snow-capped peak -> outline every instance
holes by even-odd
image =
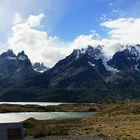
[[[101,49],[101,46],[99,46],[95,48],[91,46],[88,46],[85,48],[80,49],[82,50],[78,49],[74,49],[74,50],[71,55],[76,59],[80,57],[81,55],[85,55],[91,57],[95,59],[98,59],[102,57],[103,55],[101,51],[102,47]]]
[[[26,56],[23,50],[22,52],[18,53],[18,56],[17,56],[19,60],[24,60],[28,59],[27,54]]]
[[[130,46],[126,46],[126,48],[122,50],[117,52],[113,55],[112,60],[111,58],[108,62],[108,66],[109,65],[114,68],[120,70],[124,70],[128,69],[127,70],[129,69],[134,70],[132,69],[139,70],[140,68],[140,57],[139,46],[137,45],[128,45]]]
[[[12,52],[14,51],[10,49],[8,50],[7,51],[2,53],[0,56],[2,58],[8,57],[11,58],[15,58],[17,56]]]
[[[74,49],[73,53],[71,54],[76,58],[78,58],[81,54],[81,50],[79,49]]]
[[[42,73],[48,70],[49,68],[44,65],[44,63],[41,63],[37,62],[32,65],[32,66],[35,71]]]
[[[91,61],[88,61],[89,65],[90,65],[94,67],[95,65],[96,64],[89,62]]]
[[[103,47],[99,46],[95,48],[91,46],[87,46],[89,47],[87,48],[85,54],[88,55],[88,56],[98,60],[99,59],[104,57],[102,51],[101,52],[102,48]]]
[[[26,60],[26,56],[21,55],[17,58],[20,60]]]

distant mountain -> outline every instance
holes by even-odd
[[[121,51],[116,52],[113,56],[112,59],[111,59],[106,63],[110,66],[116,69],[120,70],[135,69],[140,70],[140,54],[138,50],[137,51],[136,47],[132,46],[130,46],[125,49]]]
[[[89,87],[90,88],[94,88],[100,85],[99,84],[105,84],[105,76],[106,78],[109,74],[104,65],[102,60],[103,56],[100,46],[96,48],[94,48],[90,46],[89,45],[86,49],[78,50],[80,49],[75,50],[68,56],[64,59],[60,61],[51,69],[44,73],[44,75],[48,78],[49,78],[51,88],[52,87],[61,87],[70,89],[75,88],[84,89]]]
[[[52,68],[38,75],[38,74],[27,80],[26,81],[17,83],[11,86],[11,85],[5,88],[0,88],[1,93],[0,100],[3,101],[44,101],[67,102],[95,102],[105,100],[113,99],[122,100],[127,98],[134,99],[140,98],[140,55],[139,51],[140,49],[140,45],[135,45],[131,46],[128,46],[118,51],[113,55],[111,59],[108,60],[104,55],[102,48],[104,46],[99,46],[95,48],[91,46],[89,46],[83,49],[76,49],[69,55],[65,58],[61,60]],[[25,56],[21,54],[17,56],[9,51],[1,55],[9,59],[13,58],[25,60],[22,58],[28,58],[22,56]],[[17,69],[13,68],[14,72],[8,73],[9,76],[10,74],[15,77]],[[36,68],[40,68],[40,64],[36,64]],[[34,71],[30,62],[29,67]],[[5,68],[6,70],[9,68]]]
[[[117,70],[117,72],[116,72],[109,77],[108,76],[107,82],[110,88],[114,91],[119,98],[128,98],[133,99],[140,98],[140,54],[139,49],[140,51],[140,45],[136,45],[134,46],[127,46],[126,49],[116,52],[113,56],[107,63],[110,66]]]
[[[101,50],[102,49],[101,45],[96,48],[89,46],[85,49],[78,50],[80,49],[75,50],[68,56],[62,60],[61,60],[52,68],[40,75],[35,77],[32,79],[22,84],[11,87],[6,90],[1,97],[1,100],[12,101],[48,101],[69,102],[88,102],[101,100],[107,98],[108,98],[111,93],[111,91],[108,87],[106,80],[107,77],[110,76],[111,72],[107,70],[102,60],[104,56]],[[24,98],[27,97],[29,98]]]
[[[0,81],[3,82],[7,82],[7,80],[13,83],[16,81],[22,81],[35,76],[35,73],[32,67],[30,60],[29,60],[27,55],[23,51],[19,53],[18,54],[17,56],[14,54],[12,50],[9,50],[5,52],[0,55]]]
[[[41,63],[37,62],[32,65],[34,66],[32,66],[35,71],[42,73],[48,70],[49,68],[44,65],[44,63]]]

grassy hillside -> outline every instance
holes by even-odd
[[[53,135],[68,135],[95,136],[102,136],[115,139],[118,140],[140,140],[140,100],[135,100],[131,101],[127,100],[128,101],[120,102],[107,102],[96,104],[97,110],[97,114],[93,116],[83,118],[79,119],[73,119],[53,120],[36,120],[32,118],[27,120],[24,122],[25,132],[26,135],[36,137],[41,137]]]

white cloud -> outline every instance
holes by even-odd
[[[87,47],[89,45],[96,46],[97,45],[99,41],[95,39],[97,38],[96,37],[95,34],[92,33],[88,35],[81,35],[76,38],[73,42],[71,46],[71,48],[80,48]]]
[[[30,15],[26,23],[27,24],[29,24],[27,25],[31,27],[35,27],[39,25],[40,25],[41,20],[46,16],[42,13],[36,16],[37,15]]]
[[[105,14],[102,14],[100,18],[101,21],[111,20],[111,18],[109,18],[109,16]]]
[[[118,18],[120,19],[109,21],[107,21],[101,24],[101,25],[110,30],[108,33],[111,39],[118,40],[119,42],[128,43],[140,43],[140,18]]]
[[[44,14],[41,13],[41,14],[34,16],[36,15],[30,15],[28,19],[25,22],[21,21],[13,26],[12,29],[12,34],[8,40],[9,48],[13,49],[15,53],[19,53],[17,52],[24,50],[26,54],[30,57],[33,62],[38,62],[36,61],[43,62],[48,66],[51,66],[55,64],[57,61],[65,56],[66,51],[62,51],[64,50],[64,48],[59,46],[59,44],[62,45],[61,41],[56,37],[49,36],[46,31],[41,31],[35,28],[33,28],[41,25],[41,22],[44,17]],[[55,45],[57,44],[58,46]]]
[[[70,47],[71,47],[71,50],[75,48],[83,48],[88,46],[89,45],[96,47],[99,45],[103,46],[102,50],[105,56],[108,58],[112,57],[113,54],[118,50],[122,49],[122,45],[123,44],[123,46],[126,46],[126,44],[124,43],[120,43],[118,40],[110,39],[98,39],[94,38],[94,35],[92,34],[88,34],[90,35],[81,35],[76,38]]]
[[[40,3],[40,0],[0,0],[1,4],[0,5],[0,44],[4,44],[9,35],[9,31],[13,25],[13,24],[17,24],[21,19],[19,18],[22,18],[27,19],[27,18],[30,14],[47,13],[47,26],[50,33],[51,31],[51,29],[55,26],[56,22],[63,14],[64,13],[67,2],[64,0],[43,0]],[[40,26],[39,29],[46,28]],[[22,16],[22,17],[18,14],[19,12]],[[17,12],[16,16],[15,16],[15,12]],[[14,19],[13,21],[13,17],[16,17]]]
[[[88,46],[86,45],[91,45],[95,47],[99,45],[103,45],[104,46],[103,49],[104,54],[108,57],[110,57],[118,50],[124,49],[127,45],[132,44],[140,44],[140,18],[120,18],[116,20],[112,20],[104,21],[105,22],[101,23],[101,26],[105,27],[107,29],[107,33],[108,33],[109,37],[108,39],[104,38],[100,39],[95,37],[92,33],[88,35],[81,35],[74,40],[73,45],[72,43],[73,48],[80,48]]]
[[[17,24],[22,21],[22,18],[20,14],[16,12],[15,15],[14,19],[13,20],[13,24]]]
[[[113,8],[112,11],[112,13],[115,13],[120,12],[120,9],[118,8]]]

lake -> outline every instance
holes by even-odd
[[[54,105],[67,104],[67,103],[51,102],[0,102],[0,104],[11,104],[24,105],[38,105],[43,106]]]
[[[73,118],[77,118],[84,117],[88,116],[93,115],[96,113],[94,112],[19,112],[21,113],[17,112],[19,113],[0,113],[0,123],[15,122],[20,122],[32,117],[33,118],[40,120],[53,119],[58,119]],[[42,106],[55,105],[66,104],[68,103],[64,103],[48,102],[0,102],[0,104],[9,104],[26,105],[38,105]]]
[[[16,122],[20,122],[25,120],[29,118],[34,118],[39,120],[54,119],[58,119],[73,118],[77,118],[84,117],[88,116],[93,115],[96,113],[94,112],[23,112],[19,113],[0,113],[0,123]]]

